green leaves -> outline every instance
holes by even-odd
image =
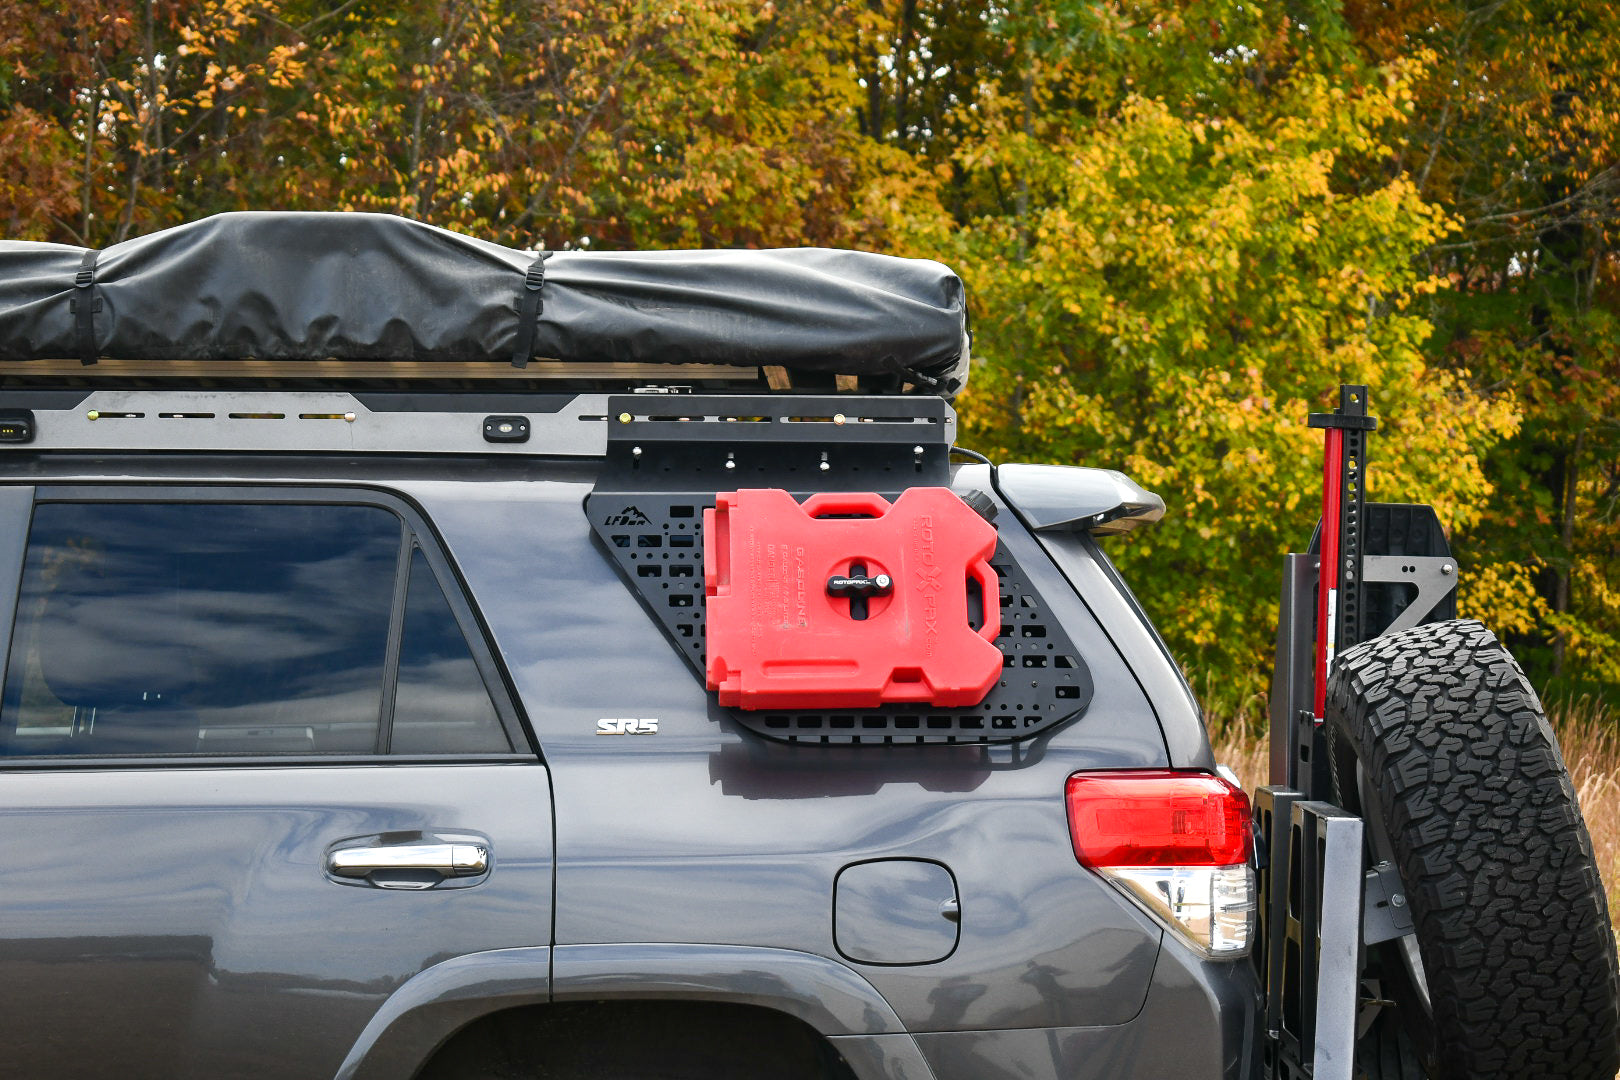
[[[1258,686],[1269,663],[1279,556],[1309,538],[1320,494],[1320,436],[1305,429],[1305,413],[1326,407],[1339,381],[1370,382],[1379,412],[1407,418],[1445,416],[1444,425],[1406,424],[1378,447],[1378,491],[1420,492],[1456,524],[1473,520],[1485,484],[1478,459],[1457,448],[1487,446],[1514,427],[1514,412],[1424,359],[1430,326],[1412,304],[1438,287],[1418,259],[1451,224],[1404,176],[1369,184],[1350,167],[1382,148],[1402,123],[1409,86],[1404,69],[1364,69],[1356,82],[1318,70],[1316,53],[1296,54],[1284,70],[1280,48],[1272,48],[1273,82],[1255,93],[1246,62],[1187,61],[1200,72],[1196,90],[1179,99],[1126,89],[1104,110],[1050,108],[1033,139],[1015,101],[1001,100],[985,112],[1003,119],[958,156],[964,170],[997,170],[1000,189],[1029,193],[969,218],[940,254],[960,267],[973,287],[980,368],[963,404],[965,430],[975,445],[1007,455],[1122,468],[1168,496],[1172,511],[1155,531],[1121,554],[1172,646],[1191,663]],[[1080,101],[1076,86],[1096,86],[1099,73],[1060,62],[1037,68],[1044,99]],[[1187,19],[1180,43],[1192,54],[1205,24]]]

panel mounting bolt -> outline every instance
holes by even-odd
[[[1397,908],[1403,908],[1406,904],[1406,899],[1403,894],[1397,894],[1390,896],[1390,906]]]
[[[91,421],[98,420],[100,413],[96,410],[90,410],[87,414],[87,419]]]
[[[1440,567],[1442,575],[1451,575],[1454,571],[1454,565],[1447,563]]]
[[[825,452],[821,452],[821,459],[818,467],[820,471],[825,472],[829,471],[831,466],[828,460],[828,454]]]
[[[924,454],[924,448],[920,445],[915,445],[913,448],[913,455],[919,457]]]
[[[342,416],[346,422],[352,423],[356,421],[357,417],[354,412],[347,412]]]
[[[628,412],[621,412],[617,418],[620,423],[627,424],[631,422],[633,416]]]
[[[737,466],[732,453],[728,453],[727,458],[724,463],[725,470],[735,470]]]
[[[833,416],[833,421],[835,425],[845,425],[847,417],[842,413],[838,413]]]
[[[644,451],[640,445],[632,447],[632,456],[635,458],[640,458]]]

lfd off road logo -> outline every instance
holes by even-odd
[[[658,718],[602,718],[597,721],[596,735],[653,735],[658,733]]]
[[[618,513],[609,516],[604,522],[604,526],[608,527],[621,526],[641,526],[650,524],[650,519],[637,508],[632,505],[626,507]]]

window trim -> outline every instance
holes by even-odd
[[[412,559],[418,547],[415,537],[407,524],[401,519],[400,545],[396,553],[395,576],[383,666],[383,680],[379,705],[379,721],[374,749],[378,755],[388,755],[391,746],[399,669],[402,652]]]
[[[142,481],[130,483],[63,483],[0,489],[0,501],[13,491],[27,491],[28,513],[21,523],[22,543],[18,546],[13,535],[23,514],[6,514],[0,521],[0,644],[0,684],[3,688],[35,505],[44,503],[183,504],[347,505],[375,507],[393,513],[401,527],[384,668],[377,744],[367,753],[199,755],[191,754],[153,755],[0,757],[0,770],[14,768],[81,769],[324,765],[328,766],[535,762],[540,756],[507,674],[492,647],[484,621],[467,596],[465,583],[444,551],[441,540],[418,507],[396,493],[363,486],[160,483]],[[420,549],[469,649],[507,741],[514,749],[508,752],[389,755],[385,750],[392,737],[393,708],[412,556]],[[8,555],[17,555],[15,568]]]
[[[31,486],[0,486],[0,689],[4,686],[20,592],[21,578],[26,558],[28,537],[31,532],[36,490]]]

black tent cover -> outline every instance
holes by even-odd
[[[583,362],[684,363],[762,366],[866,376],[887,375],[949,396],[965,381],[968,365],[967,317],[962,282],[937,262],[834,249],[553,252],[541,257],[407,219],[368,213],[246,212],[223,214],[116,244],[98,252],[65,245],[0,240],[0,361],[105,357],[126,360],[370,360],[522,363],[530,357]]]

